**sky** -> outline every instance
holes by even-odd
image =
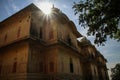
[[[78,2],[81,0],[0,0],[0,22],[14,14],[25,7],[32,3],[36,4],[38,7],[40,2],[41,3],[45,1],[50,3],[54,4],[54,6],[58,8],[69,17],[69,19],[73,21],[74,22],[76,26],[78,31],[83,35],[86,36],[93,44],[94,36],[89,36],[89,38],[86,34],[87,30],[83,28],[81,28],[78,24],[78,18],[77,14],[75,17],[74,12],[73,8],[72,10],[73,2]],[[106,46],[96,46],[97,48],[104,56],[108,61],[107,66],[110,72],[110,69],[114,67],[116,63],[120,63],[120,42],[118,42],[115,40],[108,39],[108,40],[105,45]]]

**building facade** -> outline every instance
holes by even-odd
[[[106,64],[107,60],[104,57],[90,42],[87,38],[84,38],[79,41],[77,38],[83,37],[77,30],[75,24],[63,13],[58,9],[54,7],[53,6],[52,11],[50,15],[46,15],[38,8],[33,4],[30,4],[30,5],[13,15],[0,23],[0,80],[109,80],[107,70]]]

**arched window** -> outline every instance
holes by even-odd
[[[40,62],[39,65],[39,70],[40,72],[44,72],[44,67],[43,62]]]
[[[30,34],[33,36],[38,37],[38,32],[37,31],[36,24],[35,23],[31,23]]]
[[[1,75],[2,68],[1,64],[0,67],[0,73]]]
[[[61,64],[61,70],[64,71],[64,63],[62,59]]]
[[[70,59],[70,72],[73,73],[74,71],[73,62],[71,57]]]
[[[72,42],[70,36],[68,34],[67,41],[69,45],[72,45]]]
[[[41,35],[43,35],[42,32],[42,27],[40,27],[40,31],[39,36],[41,40],[43,36]]]
[[[13,73],[16,73],[17,67],[17,62],[14,62],[12,70]]]
[[[54,37],[52,28],[51,31],[49,33],[49,39],[53,39]]]
[[[17,33],[17,38],[21,37],[20,36],[21,31],[21,27],[19,27]]]
[[[4,42],[8,41],[7,40],[7,32],[4,37]]]
[[[50,72],[54,72],[54,63],[52,62],[50,62],[49,65]]]
[[[60,39],[64,39],[62,37],[62,32],[58,32],[59,34],[58,38]]]

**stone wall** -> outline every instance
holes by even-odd
[[[10,44],[25,38],[28,37],[29,37],[29,30],[30,26],[31,16],[30,12],[28,12],[24,11],[23,13],[23,11],[19,13],[14,15],[13,17],[12,15],[10,19],[7,19],[0,24],[0,47]]]
[[[8,46],[7,46],[2,49],[0,49],[0,55],[1,53],[0,57],[2,57],[1,66],[1,71],[0,78],[1,80],[12,79],[12,80],[14,79],[18,79],[26,76],[27,70],[28,55],[28,43],[26,42],[21,42],[16,44],[15,44]]]

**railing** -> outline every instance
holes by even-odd
[[[33,40],[35,40],[39,42],[44,45],[48,45],[47,44],[44,40],[33,35],[30,35],[30,38]]]
[[[58,39],[58,41],[62,43],[76,51],[78,51],[76,47],[72,45],[71,45],[67,42],[61,39]]]

